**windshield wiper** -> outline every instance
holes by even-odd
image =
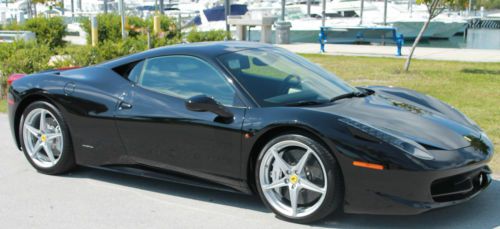
[[[287,103],[283,105],[288,106],[302,106],[315,105],[324,104],[325,102],[313,100],[302,100],[302,101]]]
[[[330,102],[332,102],[343,99],[348,98],[358,97],[362,97],[373,94],[374,92],[374,91],[367,89],[362,89],[362,91],[351,92],[349,93],[344,94],[334,97],[331,100],[330,98]]]

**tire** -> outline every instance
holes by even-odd
[[[304,133],[296,132],[298,133],[289,133],[281,135],[269,141],[263,148],[258,157],[255,171],[256,185],[260,197],[266,206],[274,212],[278,218],[295,223],[311,223],[322,219],[330,215],[336,210],[340,208],[343,201],[343,182],[341,172],[337,162],[333,155],[321,144],[313,138]],[[280,156],[288,166],[281,166],[274,155]],[[304,163],[300,163],[307,151],[310,151],[307,158]],[[296,201],[291,201],[291,195],[297,196]],[[289,168],[288,172],[283,172],[284,168]],[[301,170],[299,164],[305,164]],[[323,170],[321,177],[319,169]]]
[[[73,149],[68,127],[61,113],[56,107],[49,103],[44,101],[37,101],[32,103],[24,110],[19,127],[19,137],[23,151],[27,159],[36,170],[41,173],[51,175],[62,174],[67,172],[76,167]],[[43,113],[45,126],[41,128],[41,119]],[[51,154],[47,153],[49,150]]]

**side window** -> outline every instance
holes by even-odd
[[[128,79],[133,82],[137,82],[137,81],[139,77],[142,73],[143,68],[144,64],[145,61],[143,60],[135,65],[128,75]]]
[[[143,87],[168,95],[184,99],[187,99],[193,96],[202,94],[213,97],[218,101],[225,105],[231,106],[235,105],[235,92],[232,86],[227,81],[224,76],[220,74],[209,64],[197,58],[186,56],[167,56],[149,59],[144,62],[144,65],[141,69],[136,82]]]

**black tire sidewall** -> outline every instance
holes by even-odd
[[[69,129],[60,111],[53,105],[45,101],[38,101],[30,104],[24,111],[22,115],[21,121],[19,125],[19,138],[22,146],[22,150],[30,164],[40,173],[52,175],[64,173],[71,169],[75,166],[75,162],[72,143],[69,133]],[[29,155],[26,149],[23,136],[25,118],[32,110],[42,108],[48,110],[56,119],[60,127],[62,134],[64,143],[62,153],[60,158],[54,166],[47,168],[39,167],[32,159]]]
[[[340,208],[343,201],[343,182],[341,172],[337,162],[335,158],[329,150],[309,135],[300,132],[298,133],[287,133],[274,138],[265,145],[258,156],[255,169],[255,180],[258,193],[265,205],[275,213],[278,218],[288,221],[301,224],[310,223],[320,220],[331,214],[336,210]],[[259,173],[262,161],[266,151],[275,144],[285,140],[294,140],[305,144],[315,151],[325,167],[327,178],[327,192],[322,204],[315,212],[307,216],[296,218],[291,218],[282,214],[273,207],[266,199],[263,193],[260,182]]]

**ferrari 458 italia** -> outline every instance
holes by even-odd
[[[89,67],[66,70],[51,70],[16,78],[10,87],[8,97],[10,126],[17,146],[35,169],[44,174],[61,174],[81,165],[212,188],[258,194],[266,206],[282,219],[300,223],[307,223],[322,219],[337,210],[353,213],[388,214],[416,214],[435,208],[456,204],[473,198],[490,184],[490,170],[487,165],[493,154],[493,144],[476,123],[457,110],[433,97],[402,88],[378,86],[354,87],[308,60],[278,47],[254,43],[228,42],[184,44],[150,50]]]

